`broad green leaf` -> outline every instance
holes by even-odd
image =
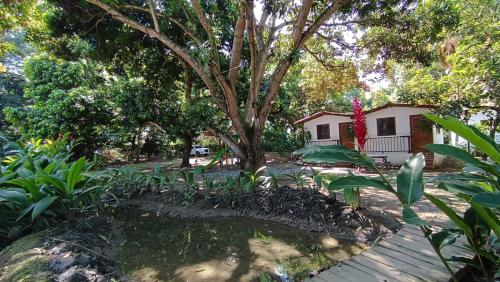
[[[44,198],[36,203],[32,213],[32,220],[34,220],[48,208],[58,197],[56,196],[45,196]]]
[[[435,115],[427,114],[422,114],[427,118],[438,124],[444,128],[454,132],[460,136],[468,141],[491,158],[493,160],[497,163],[500,163],[500,152],[497,144],[486,135],[475,128],[467,125],[463,123],[459,120],[455,118],[451,117],[442,118]]]
[[[326,151],[318,151],[304,155],[303,159],[305,162],[316,163],[332,163],[347,162],[352,163],[356,165],[374,170],[376,170],[375,164],[372,159],[358,152],[349,151],[351,150],[334,151],[324,150]]]
[[[82,173],[85,163],[85,157],[82,157],[73,163],[68,173],[66,181],[68,192],[71,193],[76,185],[76,184],[82,180]]]
[[[477,194],[472,197],[472,201],[484,207],[491,208],[499,208],[500,206],[500,193],[495,193],[484,192]]]
[[[488,208],[486,208],[474,202],[471,202],[471,206],[481,218],[493,231],[498,238],[500,238],[500,222],[496,214]]]
[[[369,178],[362,176],[356,176],[348,176],[333,180],[329,184],[327,189],[334,190],[340,190],[346,187],[373,187],[382,189],[388,191],[393,191],[392,187],[383,181],[379,180],[380,179]]]
[[[491,173],[495,175],[499,175],[500,173],[497,167],[483,162],[477,159],[464,150],[450,145],[442,144],[429,144],[425,146],[425,148],[435,153],[452,157],[461,161],[464,161],[472,166],[480,168]]]
[[[402,213],[403,221],[405,222],[412,225],[423,226],[430,226],[430,224],[420,218],[409,206],[405,205],[404,204]]]
[[[51,175],[47,175],[39,174],[39,178],[42,182],[47,184],[52,185],[58,189],[63,195],[68,195],[69,193],[66,188],[66,183],[65,183],[60,179],[56,177]]]
[[[29,204],[29,201],[27,195],[23,193],[17,191],[5,190],[0,190],[0,199],[3,199],[7,201],[17,203],[25,206]]]
[[[461,234],[455,230],[444,229],[444,230],[434,233],[430,235],[431,240],[435,246],[436,246],[440,249],[441,249],[445,246],[454,244],[456,240]]]
[[[472,238],[472,231],[469,226],[465,223],[463,219],[459,216],[449,207],[443,202],[437,198],[429,194],[425,193],[424,192],[424,196],[429,200],[449,218],[457,227],[461,229],[468,238]]]
[[[415,202],[419,200],[423,193],[424,186],[423,183],[423,168],[425,164],[425,159],[422,153],[409,157],[401,167],[397,176],[397,192],[403,204],[410,205]]]
[[[463,184],[461,183],[441,182],[437,187],[451,192],[467,194],[472,196],[479,193],[484,192],[484,191],[481,186],[477,185],[478,184],[466,183]]]

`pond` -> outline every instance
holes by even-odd
[[[116,253],[120,273],[137,281],[258,281],[260,274],[264,272],[278,276],[295,278],[296,281],[308,277],[310,272],[334,265],[338,261],[344,260],[363,250],[365,246],[342,242],[323,234],[305,232],[269,221],[251,218],[183,219],[159,216],[136,210],[128,210],[124,212],[116,212],[115,216],[122,224],[119,232]]]

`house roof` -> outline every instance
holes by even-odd
[[[331,112],[323,111],[321,112],[317,112],[311,115],[305,117],[301,119],[294,122],[294,125],[301,124],[310,120],[312,120],[326,115],[339,116],[351,117],[353,115],[350,113],[345,113]]]
[[[325,115],[340,116],[352,117],[352,113],[343,113],[333,112],[321,111],[323,112],[318,112],[305,117],[301,119],[294,122],[294,125],[301,124],[306,122],[320,117]],[[385,104],[385,105],[378,107],[365,111],[365,114],[373,113],[374,112],[388,108],[393,107],[400,107],[421,108],[438,108],[437,106],[431,105],[418,105],[404,104],[390,103]]]
[[[365,114],[367,114],[381,110],[392,107],[400,107],[419,108],[438,108],[437,106],[431,105],[417,105],[405,104],[389,103],[385,104],[385,105],[378,107],[365,111]]]

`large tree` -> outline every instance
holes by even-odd
[[[352,50],[346,48],[344,33],[353,34],[356,26],[366,27],[373,23],[390,22],[391,15],[408,12],[413,1],[350,1],[346,0],[326,1],[303,0],[299,1],[277,1],[273,0],[257,1],[250,0],[232,1],[185,0],[173,1],[121,1],[88,0],[77,3],[73,1],[56,1],[66,10],[79,16],[88,16],[83,22],[93,28],[104,28],[109,25],[116,25],[111,18],[144,35],[158,40],[173,54],[180,60],[186,63],[203,82],[213,101],[231,122],[232,127],[238,135],[239,143],[215,128],[209,128],[212,132],[219,136],[241,159],[245,169],[255,170],[266,161],[261,146],[261,137],[273,104],[278,95],[281,82],[292,65],[297,61],[309,40],[317,35],[328,38],[333,42],[330,48],[335,49],[334,56],[352,55]],[[180,40],[178,34],[169,33],[171,26],[178,26],[183,32],[184,37]]]

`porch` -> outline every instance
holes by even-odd
[[[411,152],[411,136],[389,136],[387,137],[375,137],[367,138],[365,146],[365,152],[368,153],[381,153],[381,154],[389,152],[402,152],[407,153]],[[325,140],[321,139],[322,140],[311,140],[305,145],[339,145],[341,144],[340,140],[336,139],[329,139]],[[344,146],[355,148],[354,144],[351,142],[342,142]]]

